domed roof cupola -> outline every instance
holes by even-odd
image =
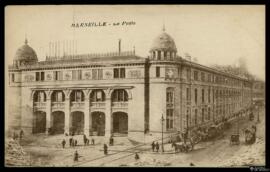
[[[14,62],[17,65],[33,63],[36,63],[38,60],[36,53],[33,48],[28,45],[28,41],[29,40],[25,39],[25,44],[19,48],[17,50],[15,55]]]
[[[152,59],[157,60],[172,60],[176,57],[177,49],[174,40],[170,35],[165,32],[165,28],[163,25],[163,29],[162,33],[157,36],[154,40],[152,46],[150,50],[151,56]]]

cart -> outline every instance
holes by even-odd
[[[239,145],[240,143],[240,135],[238,134],[232,134],[230,140],[230,145]]]
[[[239,127],[239,115],[237,115],[237,116],[236,131],[231,135],[230,140],[230,145],[239,145],[240,144],[240,140]]]

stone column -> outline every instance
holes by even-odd
[[[49,128],[51,128],[51,99],[49,98],[45,99],[47,100],[46,103],[46,134],[49,134]]]
[[[158,51],[156,49],[155,53],[156,51],[156,60],[158,60]]]
[[[90,122],[90,118],[89,120],[90,116],[90,95],[89,97],[90,93],[90,90],[83,90],[85,96],[84,113],[84,134],[87,136],[89,136],[90,132],[89,134],[90,124],[89,126]]]
[[[164,60],[164,51],[161,51],[161,60]]]
[[[112,108],[111,110],[112,106],[110,93],[107,93],[110,91],[107,91],[106,98],[106,105],[105,120],[105,137],[110,137],[110,136],[112,133]]]
[[[46,91],[45,90],[46,96],[46,134],[49,134],[49,130],[51,127],[52,120],[51,119],[51,95],[52,91],[50,90]]]
[[[65,123],[64,132],[68,134],[70,133],[70,96],[71,90],[66,90],[64,91],[65,97]]]
[[[70,98],[65,98],[65,128],[64,126],[65,133],[69,134],[70,130]]]
[[[90,114],[89,103],[89,97],[88,100],[85,100],[85,104],[84,115],[84,134],[87,136],[89,136],[89,118]]]
[[[33,132],[34,134],[34,127],[36,127],[36,126],[35,122],[36,123],[35,119],[36,121],[35,113],[36,109],[35,111],[34,98],[34,96],[33,96],[35,92],[35,91],[32,90],[30,97],[30,100],[29,100],[31,104],[32,113],[31,115],[32,119],[33,123],[32,121],[32,126],[31,131],[28,132],[32,134]],[[19,125],[21,128],[22,129],[25,131],[23,123],[23,120],[21,119],[18,124],[15,125]],[[12,120],[11,118],[10,120]]]

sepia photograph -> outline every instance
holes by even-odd
[[[257,166],[264,168],[266,164],[265,143],[265,11],[265,5],[7,5],[5,9],[4,17],[5,75],[5,150],[4,154],[6,167],[215,167],[236,167],[253,168]]]

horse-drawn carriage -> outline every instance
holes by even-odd
[[[214,125],[208,128],[208,139],[212,139],[216,138],[219,134],[220,132],[218,131],[220,131],[218,127],[215,125]]]
[[[206,140],[210,140],[218,137],[223,137],[224,135],[224,124],[222,121],[222,123],[215,125],[210,126],[207,131],[207,136]]]
[[[193,150],[194,146],[194,144],[192,140],[193,139],[188,139],[185,143],[184,141],[178,142],[174,142],[173,141],[172,146],[175,150],[175,153],[181,152],[185,152],[186,153]]]
[[[250,128],[252,129],[247,129],[243,132],[245,132],[245,143],[248,144],[253,144],[256,140],[256,126],[254,125]]]

